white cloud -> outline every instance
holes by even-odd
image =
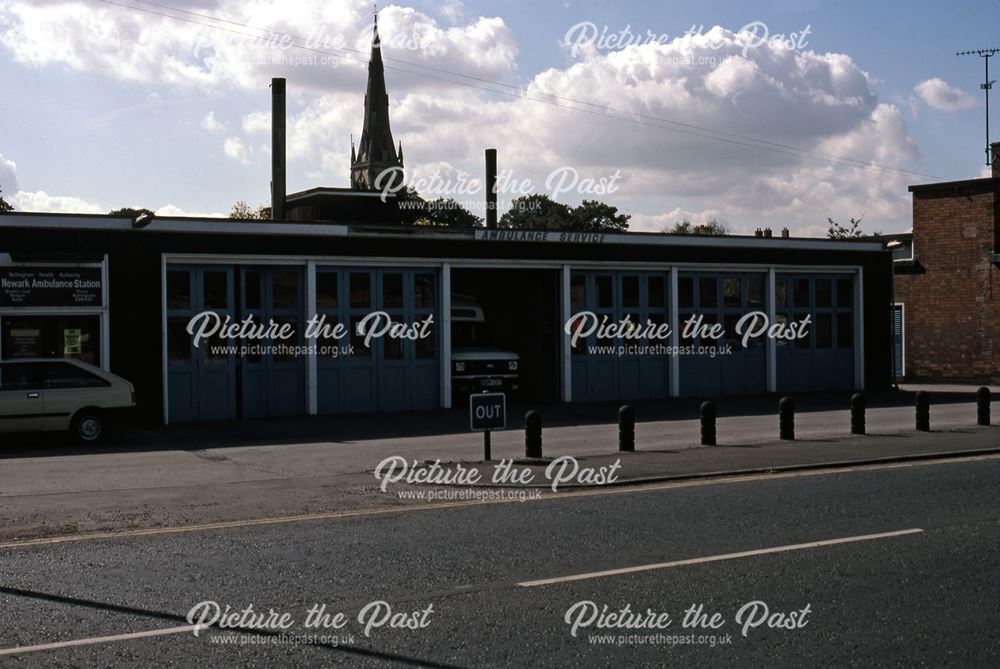
[[[172,217],[189,217],[212,218],[227,218],[227,214],[216,212],[209,213],[201,212],[193,212],[172,204],[168,204],[153,210],[157,216]]]
[[[951,111],[957,111],[969,109],[974,107],[978,104],[973,96],[958,88],[950,85],[940,78],[932,78],[919,83],[913,88],[918,96],[930,107],[938,110]]]
[[[102,206],[74,196],[51,195],[43,190],[31,192],[21,191],[13,194],[8,200],[14,207],[16,211],[34,212],[107,214],[108,209]]]
[[[273,76],[289,76],[299,90],[355,90],[364,76],[372,35],[371,4],[366,0],[299,0],[291,12],[285,2],[262,0],[251,3],[235,0],[205,0],[194,4],[199,17],[163,9],[144,11],[115,4],[106,5],[80,0],[6,0],[0,4],[0,46],[6,47],[18,62],[38,66],[58,64],[124,81],[161,83],[187,87],[262,89]],[[517,51],[515,39],[501,18],[480,18],[462,25],[443,27],[433,18],[413,9],[391,5],[379,13],[380,34],[386,48],[395,51],[394,58],[405,60],[410,70],[413,64],[460,71],[477,77],[506,79],[512,74]],[[408,76],[406,86],[443,85],[440,80]],[[452,4],[446,15],[458,19],[458,5]],[[169,13],[184,20],[161,16]]]
[[[239,137],[234,137],[225,138],[223,146],[224,152],[228,157],[238,161],[244,165],[250,164],[250,154],[252,150],[247,148]]]
[[[19,190],[16,172],[16,162],[7,159],[0,153],[0,194],[5,193],[9,195],[14,193]]]
[[[227,129],[225,125],[217,120],[213,111],[210,111],[203,119],[201,123],[201,127],[211,132],[221,132]]]

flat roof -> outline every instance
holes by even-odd
[[[0,227],[79,230],[134,231],[139,234],[157,232],[166,233],[306,236],[443,240],[465,240],[486,243],[552,244],[559,245],[610,245],[807,250],[852,251],[884,251],[884,244],[881,238],[831,239],[809,237],[758,237],[754,235],[684,235],[648,232],[592,232],[576,230],[536,230],[501,228],[470,228],[417,226],[392,224],[303,222],[189,217],[154,217],[145,227],[135,229],[131,218],[105,215],[16,212],[0,215]]]

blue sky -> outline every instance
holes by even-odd
[[[955,57],[957,50],[999,46],[1000,1],[932,3],[798,2],[548,2],[414,1],[380,8],[386,56],[395,59],[387,73],[394,130],[416,180],[437,174],[452,182],[482,174],[482,149],[497,146],[502,167],[545,193],[545,179],[560,168],[597,181],[618,175],[618,190],[597,195],[578,188],[555,195],[570,204],[592,196],[632,214],[634,229],[656,229],[686,217],[696,221],[717,218],[734,231],[745,232],[759,226],[790,227],[796,234],[821,234],[826,217],[864,216],[866,228],[894,231],[910,227],[907,184],[984,175],[982,59]],[[346,185],[350,133],[361,133],[364,63],[333,58],[333,65],[291,63],[289,56],[319,55],[304,49],[276,49],[218,29],[233,25],[181,13],[186,10],[276,33],[307,36],[316,29],[362,51],[370,33],[369,3],[360,1],[162,0],[172,14],[203,25],[148,14],[149,3],[48,0],[0,0],[0,75],[5,93],[0,112],[0,181],[5,197],[21,210],[102,211],[124,205],[152,207],[163,213],[224,214],[237,199],[260,205],[268,200],[268,80],[275,75],[289,78],[289,189]],[[554,96],[611,107],[613,119],[508,96],[403,73],[393,66],[433,73],[446,70],[529,90],[532,97]],[[603,30],[662,35],[664,43],[572,50],[564,43],[571,27],[584,23]],[[765,25],[772,35],[811,30],[802,48],[760,46],[744,51],[737,31],[753,21]],[[698,134],[729,133],[748,140],[799,147],[809,152],[777,152],[673,132],[662,127],[662,119],[698,126]],[[692,26],[703,27],[701,38],[682,37]],[[278,54],[284,61],[261,65],[260,57]],[[693,62],[698,53],[716,58],[708,64]],[[813,156],[837,156],[836,165]]]

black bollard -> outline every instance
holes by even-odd
[[[850,399],[851,423],[851,434],[864,435],[866,431],[865,401],[862,393],[854,393]]]
[[[991,426],[991,393],[988,387],[980,387],[977,391],[977,424],[981,426]]]
[[[916,430],[926,432],[930,431],[929,411],[929,397],[926,391],[919,391],[916,393],[915,408],[915,418]]]
[[[619,451],[629,452],[633,452],[635,448],[634,430],[635,426],[635,411],[630,405],[623,405],[619,410]]]
[[[537,410],[530,410],[525,415],[525,443],[526,457],[533,458],[542,458],[542,415]]]
[[[791,397],[783,397],[779,402],[779,437],[783,440],[795,440],[794,427],[794,403]]]
[[[716,425],[716,410],[715,403],[710,400],[706,400],[700,405],[701,427],[701,444],[704,446],[717,446]]]

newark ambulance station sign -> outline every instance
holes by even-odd
[[[0,307],[85,307],[102,306],[102,273],[100,268],[54,268],[32,267],[1,267],[0,272]]]

